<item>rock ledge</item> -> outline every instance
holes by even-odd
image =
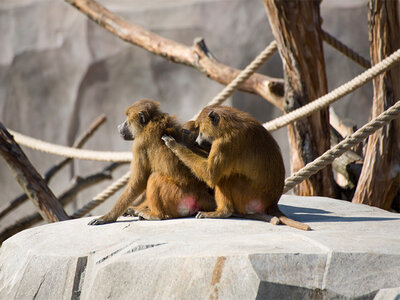
[[[400,215],[374,208],[321,197],[283,196],[280,202],[281,209],[292,218],[309,224],[313,230],[305,232],[283,226],[276,226],[257,221],[235,219],[217,220],[199,220],[191,218],[162,221],[138,221],[133,218],[121,218],[117,223],[99,226],[86,226],[91,217],[46,225],[23,231],[7,240],[0,249],[0,299],[235,299],[361,299],[397,299],[400,295]]]

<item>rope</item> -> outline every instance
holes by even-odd
[[[128,172],[104,190],[99,194],[93,198],[93,200],[88,203],[74,213],[71,217],[72,218],[79,218],[85,215],[92,210],[102,203],[117,192],[119,190],[126,185],[129,180],[130,176],[130,171],[128,171]]]
[[[240,85],[248,79],[277,51],[277,45],[276,41],[272,41],[248,66],[243,70],[217,95],[205,106],[214,105],[219,105],[223,103],[228,98],[238,89]],[[199,114],[198,112],[192,119],[193,120],[197,118]]]
[[[322,36],[323,40],[337,50],[342,53],[350,59],[357,63],[361,66],[367,69],[371,67],[371,65],[370,61],[366,59],[344,44],[328,33],[326,31],[322,30]]]
[[[285,180],[284,193],[285,193],[304,180],[307,179],[331,163],[335,159],[351,148],[353,146],[357,144],[395,118],[400,114],[400,101],[397,101],[394,105],[374,119],[369,122],[335,146],[294,174]]]
[[[291,123],[308,116],[317,111],[329,105],[353,91],[375,77],[384,72],[400,61],[400,49],[399,49],[383,60],[372,67],[346,83],[327,94],[298,109],[286,114],[271,121],[263,124],[266,129],[270,131],[273,131],[283,127]]]
[[[26,136],[14,131],[9,130],[14,137],[15,141],[20,144],[28,147],[32,149],[52,154],[73,158],[81,159],[98,161],[117,162],[127,162],[131,161],[132,156],[132,152],[122,152],[100,151],[87,150],[72,148],[46,142]]]

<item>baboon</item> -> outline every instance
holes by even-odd
[[[186,147],[182,145],[172,137],[166,135],[162,137],[165,143],[198,178],[206,182],[208,186],[215,189],[215,199],[217,206],[216,210],[209,212],[199,211],[196,218],[226,218],[232,215],[238,215],[247,217],[264,219],[276,224],[281,222],[292,227],[304,230],[310,230],[309,226],[286,217],[280,210],[277,204],[283,191],[285,171],[282,156],[278,145],[272,136],[260,123],[247,113],[225,106],[208,106],[202,110],[196,121],[196,125],[199,131],[196,141],[200,145],[206,142],[211,143],[211,148],[208,157],[201,157]]]
[[[188,168],[165,145],[161,138],[164,134],[170,136],[184,144],[191,140],[190,133],[183,130],[174,117],[160,111],[158,101],[144,99],[136,102],[125,110],[126,121],[119,125],[119,132],[125,140],[133,140],[132,148],[133,158],[131,164],[131,177],[124,191],[110,211],[102,217],[92,220],[88,225],[95,225],[113,222],[126,211],[133,201],[138,198],[141,204],[133,208],[136,214],[142,218],[152,220],[156,220],[189,216],[195,214],[200,210],[210,211],[215,209],[215,201],[208,191],[207,185],[195,177]],[[196,151],[189,143],[188,147]]]

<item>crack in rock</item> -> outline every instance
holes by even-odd
[[[140,251],[142,250],[146,250],[147,249],[152,248],[166,244],[167,243],[160,243],[158,244],[153,244],[143,245],[139,245],[133,248],[126,252],[126,254],[127,254]]]
[[[38,295],[39,291],[40,291],[41,287],[45,280],[45,276],[43,276],[38,288],[37,289],[37,290],[34,295],[32,299],[35,300]]]
[[[74,280],[72,293],[71,300],[78,300],[80,299],[81,291],[83,285],[88,258],[89,257],[85,256],[83,257],[79,257],[77,261],[75,274],[74,276]]]
[[[125,254],[127,254],[152,248],[166,244],[167,243],[158,243],[160,244],[156,244],[138,245],[136,246],[127,251]],[[100,264],[127,248],[131,246],[133,244],[138,242],[136,241],[134,241],[114,251],[108,255],[105,256],[101,259],[96,262],[96,264]]]

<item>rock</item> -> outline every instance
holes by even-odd
[[[306,232],[283,226],[275,226],[263,222],[239,219],[201,219],[188,218],[162,221],[138,221],[133,218],[122,218],[116,223],[99,226],[88,226],[89,218],[50,224],[23,231],[4,242],[0,250],[0,299],[333,299],[379,299],[397,299],[400,295],[400,216],[376,208],[320,197],[283,196],[280,202],[281,209],[290,217],[309,224],[313,230]]]

